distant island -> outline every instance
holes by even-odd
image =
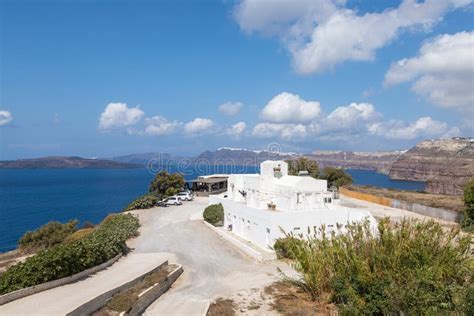
[[[76,157],[66,157],[56,156],[54,157],[47,157],[28,159],[21,159],[9,161],[0,161],[0,169],[65,169],[69,168],[74,169],[123,169],[142,168],[143,166],[138,164],[128,163],[102,159],[96,159]]]

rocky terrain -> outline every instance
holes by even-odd
[[[402,151],[380,152],[358,152],[336,151],[316,151],[311,154],[306,156],[316,160],[321,168],[328,167],[338,167],[348,169],[354,169],[371,170],[383,173],[388,174],[392,165],[404,152]]]
[[[427,183],[426,188],[427,192],[438,194],[446,194],[457,195],[462,194],[464,184],[474,176],[474,139],[470,138],[455,138],[451,139],[440,139],[423,141],[402,155],[392,166],[388,175],[393,179],[424,181]]]
[[[293,159],[302,156],[316,160],[321,167],[337,167],[354,169],[371,170],[388,174],[391,165],[404,153],[400,151],[386,152],[360,152],[338,151],[316,151],[310,154],[275,152],[264,150],[251,150],[239,148],[219,148],[218,150],[212,151],[205,151],[197,156],[185,158],[171,155],[166,153],[152,153],[138,154],[109,158],[112,160],[127,163],[134,163],[143,165],[147,165],[151,161],[173,164],[179,163],[179,159],[185,159],[192,163],[197,163],[201,164],[206,163],[210,164],[233,165],[259,166],[260,163],[266,160],[270,160],[281,159],[279,160]]]
[[[79,169],[84,168],[124,169],[129,168],[138,168],[143,167],[140,165],[120,162],[102,159],[92,159],[77,157],[42,157],[44,158],[23,159],[8,161],[0,161],[0,169],[31,169],[50,168],[54,169],[75,168]]]

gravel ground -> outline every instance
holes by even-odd
[[[276,261],[259,263],[243,255],[216,234],[203,223],[201,219],[202,210],[207,206],[207,198],[197,198],[192,202],[187,202],[180,206],[137,211],[142,225],[140,237],[133,241],[131,245],[136,253],[151,252],[169,252],[175,254],[176,262],[183,265],[184,272],[170,290],[148,308],[145,315],[204,315],[211,301],[218,297],[227,296],[244,289],[267,286],[279,278],[277,266],[287,272],[292,273],[285,263]]]

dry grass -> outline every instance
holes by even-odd
[[[232,316],[236,315],[236,305],[232,299],[229,299],[219,298],[211,304],[207,312],[207,316]]]
[[[69,236],[67,237],[66,241],[77,240],[81,239],[88,235],[94,231],[94,228],[84,228],[78,230]]]
[[[399,200],[423,205],[438,208],[457,211],[458,212],[463,212],[465,208],[464,202],[462,196],[434,194],[423,193],[412,191],[407,191],[392,189],[385,189],[372,187],[360,186],[352,186],[347,188],[354,191],[355,191]]]
[[[338,315],[335,305],[312,301],[310,295],[288,282],[279,281],[272,284],[264,289],[265,294],[273,297],[272,307],[282,315],[300,316],[319,315]]]
[[[177,266],[172,264],[164,267],[158,270],[147,276],[140,282],[127,290],[118,293],[114,295],[107,305],[103,308],[95,313],[94,312],[94,316],[118,315],[122,312],[128,312],[132,307],[138,299],[139,294],[145,290],[158,283],[164,282],[170,272],[177,268]]]

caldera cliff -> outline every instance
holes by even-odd
[[[400,156],[393,164],[390,169],[389,176],[393,179],[422,181],[426,182],[426,191],[431,193],[440,194],[448,194],[457,195],[462,194],[464,185],[474,176],[474,138],[453,138],[451,139],[439,139],[423,141]]]

